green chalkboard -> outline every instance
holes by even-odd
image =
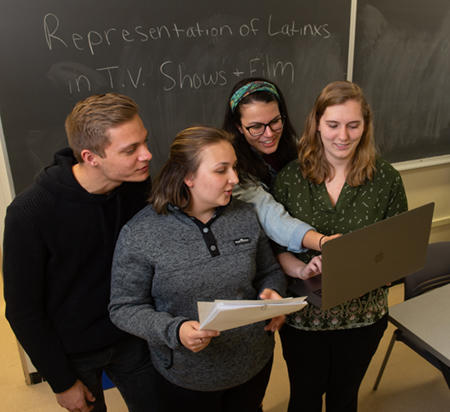
[[[307,113],[320,90],[330,81],[346,79],[348,54],[350,14],[350,0],[295,0],[246,0],[217,2],[208,0],[168,0],[164,1],[132,0],[3,0],[0,4],[0,51],[2,58],[0,69],[0,113],[16,194],[32,183],[35,173],[50,161],[54,152],[67,144],[64,129],[64,120],[76,102],[92,94],[112,91],[128,95],[139,104],[143,121],[149,131],[150,149],[154,156],[150,166],[153,175],[166,160],[168,149],[176,133],[188,126],[199,123],[221,126],[227,98],[234,84],[244,77],[263,76],[275,81],[283,89],[296,130],[300,133]]]

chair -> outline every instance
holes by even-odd
[[[407,276],[404,278],[405,300],[409,299],[450,283],[450,242],[429,243],[425,266],[424,268]],[[444,364],[432,354],[423,348],[417,338],[398,329],[397,328],[394,332],[373,388],[375,390],[377,389],[394,345],[396,341],[401,341],[437,368],[442,372],[450,390],[450,368]]]

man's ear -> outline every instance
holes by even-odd
[[[81,156],[84,162],[85,163],[91,166],[95,166],[98,164],[97,159],[98,155],[97,155],[93,153],[89,150],[87,149],[85,149],[81,151]]]
[[[190,188],[192,188],[194,185],[194,179],[192,175],[190,175],[184,178],[184,183]]]

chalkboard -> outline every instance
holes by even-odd
[[[2,0],[0,7],[0,53],[2,60],[0,67],[0,113],[16,194],[30,184],[38,170],[50,162],[55,151],[67,145],[64,129],[64,120],[76,102],[96,93],[116,92],[128,95],[139,104],[143,121],[149,132],[149,147],[154,157],[150,164],[153,175],[166,160],[169,146],[177,133],[192,124],[206,124],[221,127],[228,95],[236,82],[245,77],[262,76],[274,80],[284,92],[295,127],[300,134],[306,114],[320,90],[330,81],[346,79],[349,41],[350,1],[320,0],[276,0],[228,0],[219,2],[208,0],[167,0],[163,1],[127,0]]]
[[[362,87],[375,112],[375,128],[376,140],[383,156],[392,162],[397,162],[450,154],[450,1],[444,0],[358,0],[354,73],[353,80]]]

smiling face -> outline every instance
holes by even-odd
[[[360,103],[353,100],[349,100],[343,104],[331,106],[326,108],[319,122],[318,128],[324,148],[326,158],[330,163],[335,165],[344,163],[348,164],[353,157],[364,131],[364,120]]]
[[[105,154],[104,157],[96,156],[97,163],[103,179],[105,182],[109,182],[112,187],[120,185],[123,181],[129,181],[133,182],[144,181],[149,175],[149,162],[152,156],[147,147],[147,137],[148,133],[140,118],[137,114],[133,119],[122,124],[116,127],[111,128],[107,131],[110,143],[104,150]]]
[[[226,141],[204,147],[200,155],[200,165],[194,176],[185,178],[185,183],[189,188],[191,200],[185,211],[203,221],[208,220],[214,212],[216,207],[227,205],[230,201],[233,187],[238,183],[236,168],[237,159],[232,145]],[[202,218],[208,216],[205,220]]]
[[[264,124],[268,124],[276,120],[281,118],[281,116],[278,105],[275,101],[267,103],[255,101],[240,108],[241,118],[241,124],[237,126],[238,130],[244,135],[249,145],[255,149],[258,154],[272,154],[276,152],[282,135],[283,129],[278,130],[274,132],[267,126],[263,134],[256,137],[251,135],[246,128],[253,126]]]

